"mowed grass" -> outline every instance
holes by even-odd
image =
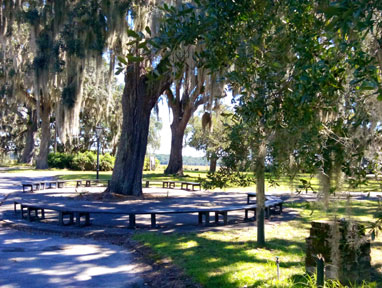
[[[288,205],[302,215],[292,221],[266,225],[266,248],[259,248],[256,244],[256,227],[242,228],[233,228],[228,231],[218,232],[188,233],[177,233],[165,234],[153,232],[136,233],[133,238],[151,249],[157,259],[168,258],[181,268],[197,282],[201,283],[205,287],[256,287],[313,287],[312,283],[314,281],[305,275],[304,261],[305,257],[305,238],[309,236],[310,221],[335,217],[349,217],[352,210],[352,219],[370,223],[375,220],[375,216],[378,211],[378,204],[374,201],[355,201],[351,203],[351,209],[346,208],[346,201],[337,202],[339,209],[335,209],[334,205],[325,212],[319,209],[321,205],[302,203]],[[362,287],[381,287],[382,281],[376,274],[381,273],[382,261],[382,237],[378,236],[372,244],[372,262],[374,274],[374,283]],[[277,282],[275,260],[277,255],[280,260],[280,269],[281,279]]]
[[[312,187],[315,192],[319,191],[319,182],[317,177],[311,177],[307,174],[299,174],[293,180],[286,176],[281,176],[276,179],[266,172],[266,192],[297,192],[306,193],[301,180],[309,181]],[[165,175],[164,172],[165,166],[160,166],[160,168],[155,171],[143,171],[143,180],[158,181],[172,180],[175,181],[185,181],[198,182],[202,179],[206,179],[208,172],[201,167],[195,168],[189,167],[193,170],[184,170],[184,176]],[[63,169],[48,169],[61,180],[90,179],[96,179],[96,171],[75,171]],[[382,191],[382,180],[377,180],[374,178],[369,178],[366,183],[356,188],[351,188],[345,182],[344,189],[346,191],[363,192],[378,192]],[[229,187],[221,189],[217,188],[212,190],[227,191],[254,191],[256,188],[255,184],[245,187]],[[105,172],[100,170],[100,179],[106,180],[111,179],[112,171]],[[4,173],[16,173],[21,172],[19,168],[4,171]],[[42,171],[48,171],[46,170],[41,170],[27,169],[23,168],[23,173]],[[195,169],[199,169],[196,172]],[[313,190],[309,190],[310,193]]]
[[[319,191],[319,182],[317,177],[312,177],[308,174],[299,174],[293,179],[287,176],[280,176],[276,177],[271,175],[270,173],[266,173],[266,190],[268,193],[273,192],[294,192],[298,191],[305,194],[305,188],[302,184],[304,180],[311,184],[310,185],[309,192],[315,192]],[[165,165],[160,165],[156,171],[143,171],[143,180],[160,181],[168,180],[179,181],[184,181],[199,182],[199,181],[207,178],[208,172],[208,166],[184,166],[184,175],[183,177],[164,174]],[[63,169],[50,169],[60,180],[90,179],[96,179],[96,171],[75,171]],[[382,179],[378,179],[371,177],[363,184],[355,188],[350,187],[346,181],[343,186],[343,191],[364,192],[378,192],[382,191]],[[13,168],[11,168],[6,171],[0,171],[0,173],[18,173],[21,169],[24,173],[40,171],[48,171],[46,170],[37,170],[24,165],[18,165]],[[246,187],[229,187],[221,189],[219,188],[213,190],[234,191],[253,191],[256,189],[254,182],[253,185]],[[111,178],[112,171],[105,172],[100,170],[100,178],[105,180]],[[247,172],[248,175],[254,175],[250,172]]]

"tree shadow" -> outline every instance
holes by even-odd
[[[56,236],[38,235],[7,229],[3,229],[0,234],[0,257],[1,261],[0,272],[0,286],[13,287],[123,287],[144,281],[138,277],[139,273],[136,264],[132,263],[131,253],[119,247],[86,239],[79,239],[63,238]]]
[[[137,240],[148,244],[160,258],[165,258],[169,257],[179,266],[185,269],[187,274],[206,287],[242,287],[247,284],[250,287],[258,287],[270,281],[274,281],[276,277],[276,273],[275,256],[283,255],[287,252],[288,254],[302,255],[305,244],[297,241],[277,239],[272,239],[267,242],[267,247],[259,249],[255,241],[238,242],[226,241],[200,236],[204,234],[181,234],[175,233],[168,235],[145,233],[135,235]],[[301,259],[297,259],[289,259],[282,262],[280,266],[283,269],[292,268],[297,269],[302,267]],[[242,272],[244,266],[251,279],[243,277],[249,281],[244,281],[240,277],[235,278],[234,274]],[[269,274],[266,278],[257,278],[256,271],[270,269]]]

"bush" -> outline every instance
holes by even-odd
[[[91,170],[95,171],[97,167],[97,156],[96,152],[90,151],[81,153],[81,152],[75,154],[61,153],[50,153],[48,156],[48,163],[49,167],[54,168],[64,169],[65,168],[73,170],[83,171],[87,170]],[[115,158],[108,153],[104,155],[100,155],[100,171],[111,171],[114,166]]]
[[[87,170],[96,170],[96,153],[89,151],[81,153],[77,153],[74,157],[72,161],[71,169],[74,170],[84,171]]]
[[[71,163],[73,159],[73,155],[64,153],[50,153],[48,156],[48,164],[50,168],[57,168],[62,169],[66,168],[70,169]]]
[[[115,161],[115,157],[112,156],[108,153],[107,153],[103,155],[100,155],[100,171],[112,171],[114,166]]]

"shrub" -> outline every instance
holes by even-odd
[[[77,153],[74,157],[72,161],[71,169],[76,170],[84,171],[87,170],[96,170],[96,153],[95,153],[91,151],[87,151],[82,153]]]
[[[86,170],[96,170],[97,166],[97,156],[96,152],[92,151],[88,151],[84,152],[80,152],[75,154],[61,153],[50,153],[48,156],[48,163],[49,167],[62,169],[65,168],[73,170],[85,171]],[[115,158],[108,153],[104,155],[100,155],[100,171],[111,171],[114,166]]]
[[[76,170],[83,171],[85,170],[85,163],[86,161],[84,153],[77,153],[74,157],[72,161],[71,168],[72,170]]]
[[[50,153],[48,156],[48,163],[49,167],[53,168],[57,168],[62,169],[66,168],[70,169],[72,160],[73,160],[73,155],[65,153]]]
[[[112,156],[108,153],[107,153],[103,155],[100,155],[100,171],[112,171],[114,166],[115,161],[115,157]]]

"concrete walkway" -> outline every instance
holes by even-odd
[[[9,194],[20,191],[22,188],[21,182],[25,182],[42,181],[54,179],[57,172],[47,171],[22,171],[25,169],[17,169],[21,171],[14,171],[16,168],[0,167],[0,204],[4,198]],[[12,172],[8,172],[8,170],[12,170]]]
[[[1,229],[0,234],[0,287],[26,287],[30,288],[53,287],[144,287],[144,280],[138,275],[151,267],[135,262],[131,252],[118,246],[87,239],[73,239],[56,236],[39,235],[7,229]]]

